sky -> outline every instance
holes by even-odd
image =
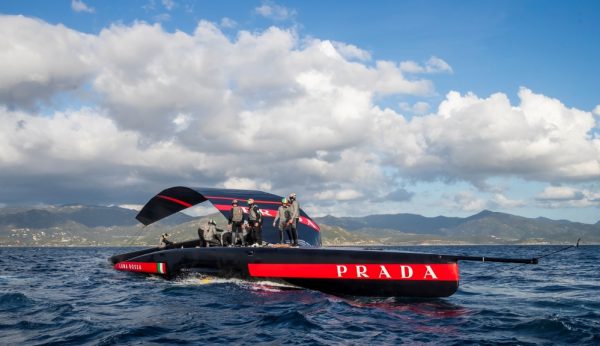
[[[201,186],[265,190],[284,195],[295,191],[303,208],[311,215],[357,216],[387,213],[413,213],[429,216],[469,216],[486,209],[529,217],[543,217],[589,223],[600,222],[600,25],[600,2],[592,1],[240,1],[139,0],[135,1],[28,1],[4,0],[0,4],[0,206],[80,203],[139,206],[161,190],[173,186]]]

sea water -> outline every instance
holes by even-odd
[[[300,345],[393,344],[519,344],[523,345],[556,344],[600,345],[600,246],[581,246],[543,259],[536,265],[519,265],[494,263],[460,262],[461,285],[457,293],[448,298],[432,299],[389,298],[385,299],[338,297],[307,290],[295,290],[270,284],[192,276],[169,281],[157,277],[114,270],[107,260],[112,254],[130,251],[134,248],[0,248],[0,345],[33,345],[56,344],[70,345],[155,344],[296,344]],[[429,247],[403,247],[394,249],[434,253],[527,258],[560,249],[555,246],[433,246]]]

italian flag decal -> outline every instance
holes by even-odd
[[[113,267],[118,270],[125,271],[138,272],[154,274],[167,274],[166,263],[146,262],[120,262]]]

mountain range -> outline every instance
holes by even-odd
[[[595,224],[589,224],[544,218],[528,218],[505,213],[484,210],[479,213],[465,218],[440,216],[434,217],[429,217],[413,214],[401,214],[373,215],[361,217],[341,217],[327,216],[315,219],[321,226],[332,231],[342,232],[337,241],[341,243],[363,241],[381,244],[533,244],[566,243],[573,242],[580,238],[589,243],[600,243],[600,221]]]
[[[486,210],[466,218],[441,216],[429,217],[413,214],[372,215],[361,217],[336,217],[330,215],[313,219],[321,226],[324,245],[372,245],[467,244],[539,244],[572,243],[579,237],[586,243],[600,243],[600,221],[595,224],[588,224],[544,218],[529,218]],[[169,232],[174,240],[184,240],[196,237],[198,227],[206,223],[209,217],[215,219],[224,228],[226,219],[219,213],[203,217],[193,217],[179,213],[147,227],[143,227],[135,219],[136,211],[115,206],[90,206],[73,204],[69,205],[32,208],[25,207],[19,208],[12,207],[0,208],[0,246],[104,246],[155,245],[161,233]]]

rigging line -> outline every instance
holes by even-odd
[[[578,239],[575,245],[571,245],[542,255],[537,257],[534,257],[534,259],[538,260],[542,258],[547,257],[554,254],[568,250],[572,248],[578,248],[581,238],[578,238]],[[499,272],[504,272],[512,270],[518,267],[520,267],[530,263],[520,263],[503,269],[498,271]],[[471,278],[473,279],[462,281],[460,281],[460,284],[463,285],[469,283],[470,283],[476,280],[476,278]]]
[[[546,254],[544,254],[538,257],[536,257],[536,259],[540,259],[557,253],[573,248],[578,248],[581,238],[578,238],[578,239],[575,245],[571,245],[555,251],[550,252]]]
[[[148,225],[144,225],[137,233],[133,239],[132,238],[128,245],[129,246],[130,246],[134,243],[133,242],[137,241],[137,240],[139,237],[141,233],[147,226]]]

